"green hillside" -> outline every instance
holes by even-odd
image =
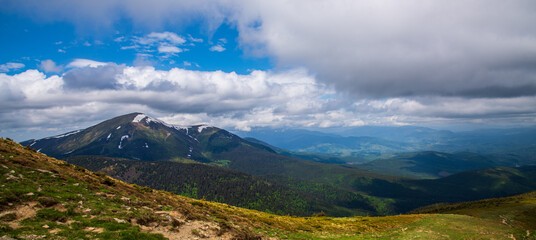
[[[453,154],[431,151],[423,152],[401,153],[394,154],[395,156],[388,158],[383,158],[375,160],[362,164],[355,165],[356,168],[363,169],[385,174],[391,175],[421,178],[438,178],[447,176],[464,171],[475,170],[492,167],[501,166],[515,167],[517,162],[507,158],[501,158],[466,152]]]
[[[527,230],[527,237],[534,234],[534,229],[536,229],[536,192],[531,192],[509,197],[485,199],[478,201],[456,203],[452,204],[446,203],[437,204],[428,206],[414,210],[412,213],[444,213],[464,215],[497,221],[499,221],[504,224],[516,228],[521,228],[532,229],[532,231]]]
[[[373,204],[369,199],[358,194],[334,189],[330,189],[325,186],[320,187],[323,191],[312,192],[307,189],[300,189],[294,186],[287,186],[274,181],[253,176],[240,172],[202,164],[188,163],[190,164],[166,161],[148,162],[96,156],[76,156],[65,159],[68,162],[95,171],[102,172],[117,179],[127,182],[162,190],[197,199],[204,199],[256,210],[284,215],[288,214],[296,216],[311,216],[316,213],[323,212],[330,216],[379,215]]]
[[[31,150],[9,140],[0,139],[0,237],[6,239],[196,239],[378,239],[533,239],[534,225],[533,219],[518,218],[519,224],[504,224],[502,220],[455,214],[420,214],[383,217],[356,217],[348,218],[279,216],[256,211],[238,208],[223,204],[196,200],[125,183],[46,156]],[[534,207],[527,207],[525,211],[534,211]]]

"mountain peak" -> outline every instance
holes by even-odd
[[[55,157],[62,158],[78,155],[102,155],[148,161],[164,160],[210,162],[209,158],[205,157],[206,152],[229,150],[240,146],[240,138],[222,129],[204,124],[189,126],[176,126],[150,116],[144,113],[134,112],[110,119],[88,128],[38,140],[30,140],[21,143]]]

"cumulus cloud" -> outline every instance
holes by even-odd
[[[111,109],[139,111],[135,108],[149,109],[149,113],[159,113],[155,116],[176,116],[175,113],[186,114],[183,116],[197,116],[204,115],[226,120],[221,122],[232,125],[218,126],[244,129],[261,124],[266,124],[276,119],[281,123],[288,123],[293,117],[287,118],[286,114],[316,113],[329,105],[332,100],[320,98],[327,93],[333,92],[324,85],[317,83],[313,76],[303,69],[297,69],[279,72],[254,71],[249,74],[243,75],[218,71],[209,72],[188,70],[176,68],[166,71],[156,70],[152,67],[131,67],[109,63],[104,65],[73,68],[61,76],[55,75],[47,78],[44,74],[36,70],[31,70],[11,76],[4,74],[0,75],[0,82],[2,86],[2,108],[6,115],[23,115],[60,109],[65,112],[77,112],[69,109],[78,109],[84,106],[95,106],[93,114],[101,115],[103,120],[118,114]],[[7,121],[0,124],[0,128],[9,128],[26,127],[35,124],[54,128],[54,121],[46,121],[44,115],[40,115],[44,120],[18,118],[21,121]],[[178,124],[193,124],[193,122],[182,123],[172,122]],[[311,105],[311,99],[318,102]],[[104,113],[114,113],[109,115],[102,115]],[[76,60],[76,65],[82,61]],[[235,120],[237,124],[230,124]]]
[[[111,63],[110,64],[100,65],[94,65],[90,64],[85,67],[77,68],[72,70],[68,72],[63,75],[64,88],[67,89],[86,89],[84,90],[93,89],[114,89],[118,87],[116,81],[116,76],[122,72],[123,66]]]
[[[291,1],[250,2],[246,1],[243,8],[235,16],[242,43],[269,56],[274,56],[284,65],[304,65],[318,74],[319,80],[334,84],[339,90],[348,92],[357,97],[371,97],[375,98],[430,95],[476,97],[503,97],[534,96],[536,92],[536,68],[526,68],[536,62],[536,30],[532,27],[536,17],[532,12],[536,9],[536,5],[528,1],[425,1],[314,1]]]
[[[21,63],[17,63],[9,62],[8,63],[2,64],[0,66],[0,72],[10,72],[12,70],[20,69],[25,67],[25,65]]]
[[[52,60],[48,59],[49,60],[45,60],[41,61],[40,68],[42,70],[47,73],[52,72],[57,73],[62,71],[63,69],[63,67],[58,65]]]
[[[397,125],[437,123],[471,123],[477,121],[490,123],[533,124],[536,117],[536,97],[530,96],[503,98],[468,98],[456,96],[398,97],[381,99],[363,99],[357,100],[340,93],[318,81],[316,77],[303,68],[292,69],[278,72],[266,71],[253,71],[245,75],[218,71],[196,71],[174,68],[167,71],[157,70],[149,66],[127,66],[108,63],[104,65],[79,64],[84,67],[73,68],[61,76],[48,76],[36,70],[30,70],[14,75],[0,74],[0,129],[35,128],[39,126],[43,129],[64,129],[68,126],[79,126],[83,127],[120,114],[137,111],[146,112],[174,124],[183,125],[206,123],[224,128],[246,130],[259,126],[282,127],[348,127],[366,125]],[[80,119],[80,114],[91,115],[87,120]],[[53,115],[56,110],[61,115]]]

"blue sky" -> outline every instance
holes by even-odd
[[[245,75],[253,70],[266,70],[274,68],[268,57],[246,56],[237,43],[238,33],[236,29],[227,24],[223,24],[209,33],[205,32],[198,23],[186,28],[166,28],[165,32],[169,32],[186,41],[176,46],[182,52],[170,53],[163,53],[158,51],[158,45],[141,49],[130,48],[136,45],[135,40],[156,32],[144,28],[134,30],[131,23],[127,20],[118,21],[114,30],[108,30],[106,34],[102,33],[80,33],[73,24],[62,21],[54,21],[43,23],[36,22],[31,19],[8,13],[0,16],[3,32],[9,32],[1,37],[2,54],[0,58],[0,62],[5,63],[10,62],[23,63],[25,67],[14,69],[12,73],[39,68],[42,60],[50,59],[60,66],[64,66],[76,59],[89,59],[102,62],[111,62],[132,66],[138,64],[145,64],[153,66],[159,70],[168,70],[175,67],[193,70],[210,71],[221,70],[227,72],[234,72]],[[139,63],[140,59],[146,63]]]
[[[132,112],[143,112],[173,124],[184,125],[206,123],[229,129],[248,130],[255,127],[290,128],[347,128],[368,125],[392,126],[413,125],[449,129],[534,126],[536,122],[536,18],[536,3],[528,0],[425,1],[311,1],[301,0],[247,1],[243,0],[221,1],[214,0],[194,1],[157,0],[149,2],[138,0],[126,1],[116,0],[72,1],[5,0],[0,7],[0,135],[18,140],[43,137],[89,126],[115,116]]]

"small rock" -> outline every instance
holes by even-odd
[[[37,189],[38,192],[41,192],[42,190],[39,186]]]
[[[76,184],[72,184],[75,186],[79,186],[79,183],[74,183]]]
[[[11,170],[10,173],[14,174],[16,172],[13,170]]]
[[[89,208],[87,208],[82,211],[82,212],[87,214],[91,213],[91,209]]]
[[[35,194],[32,192],[30,192],[25,195],[29,196],[33,196]]]
[[[2,164],[2,167],[6,169],[9,169],[7,166]]]
[[[36,170],[43,173],[48,173],[52,174],[52,172],[48,170],[38,169]]]
[[[47,225],[43,225],[42,227],[46,229],[51,228]]]
[[[10,237],[6,235],[5,235],[1,237],[0,236],[0,240],[17,240],[15,239]]]
[[[121,219],[115,218],[113,219],[118,223],[126,223],[126,221]]]

